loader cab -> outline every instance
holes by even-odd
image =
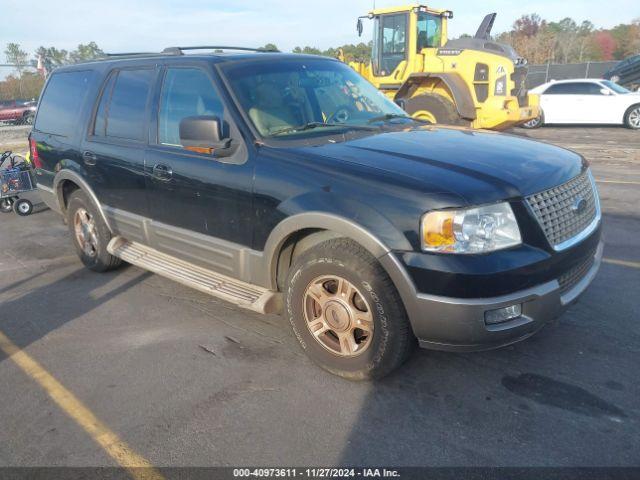
[[[434,52],[446,42],[446,22],[452,13],[448,11],[433,10],[423,6],[413,6],[405,8],[381,9],[370,12],[366,18],[373,20],[371,71],[373,76],[378,80],[391,84],[402,82],[405,78],[405,73],[415,71],[415,67],[422,69],[424,60],[420,57],[429,52],[430,48]]]

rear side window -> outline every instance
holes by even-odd
[[[543,94],[575,95],[596,95],[601,94],[601,86],[594,83],[584,82],[580,82],[578,83],[562,83],[553,85],[546,90]]]
[[[180,145],[179,130],[179,125],[182,119],[192,116],[217,116],[221,121],[224,113],[223,105],[210,79],[204,71],[196,68],[169,68],[166,72],[162,89],[158,123],[158,143],[169,145]]]
[[[146,110],[147,100],[155,72],[151,69],[141,69],[137,70],[122,70],[112,74],[106,84],[99,104],[94,125],[94,135],[122,139],[141,141],[146,139]]]
[[[72,135],[78,124],[79,115],[95,72],[91,71],[55,72],[49,80],[39,107],[35,125],[36,130],[46,133],[68,137]]]

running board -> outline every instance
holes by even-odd
[[[275,313],[280,313],[282,309],[282,297],[280,293],[240,281],[176,258],[139,243],[129,241],[118,235],[110,241],[107,247],[108,252],[126,262],[170,279],[187,286],[242,307],[262,314]]]

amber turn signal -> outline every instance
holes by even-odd
[[[454,245],[456,241],[453,226],[456,211],[434,211],[426,215],[423,220],[422,229],[423,244],[428,247],[435,248],[450,245]]]

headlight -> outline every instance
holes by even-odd
[[[509,204],[507,202],[462,210],[445,210],[429,212],[422,217],[421,228],[422,250],[436,252],[466,254],[483,253],[503,249],[521,244],[521,237],[517,222]]]

